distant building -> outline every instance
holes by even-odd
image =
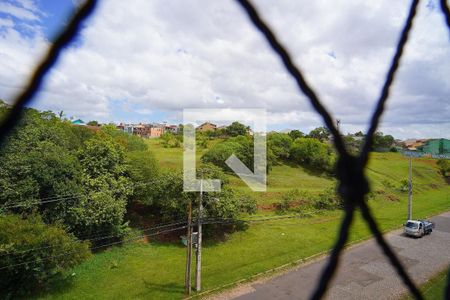
[[[217,125],[214,124],[209,122],[206,122],[197,127],[197,130],[203,132],[211,131],[215,131],[217,129]]]
[[[86,124],[83,120],[79,119],[78,119],[76,120],[75,120],[71,122],[72,124],[73,125],[86,126]]]
[[[414,151],[418,150],[418,148],[424,145],[428,140],[426,139],[410,139],[403,141],[404,146],[407,150]]]
[[[156,126],[152,127],[149,127],[147,133],[147,137],[150,138],[156,138],[161,136],[165,132],[165,128],[160,126],[156,127]]]
[[[174,134],[178,133],[179,129],[177,125],[165,125],[165,130],[166,132],[170,132]]]
[[[428,140],[422,145],[417,147],[417,150],[424,153],[429,154],[441,155],[442,154],[450,154],[450,140],[442,138],[440,139],[432,139]]]

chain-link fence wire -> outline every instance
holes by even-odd
[[[294,64],[288,51],[279,41],[271,29],[261,17],[251,2],[247,0],[235,0],[247,14],[250,20],[266,39],[274,53],[278,55],[286,69],[296,82],[301,92],[305,94],[316,111],[320,114],[333,137],[334,144],[339,156],[337,165],[338,191],[344,200],[344,216],[340,226],[338,236],[316,288],[311,299],[321,299],[325,294],[332,278],[337,270],[341,253],[348,239],[349,231],[356,209],[359,208],[363,217],[381,249],[416,300],[424,298],[406,271],[402,264],[383,237],[377,225],[365,200],[366,196],[370,189],[364,170],[367,164],[369,152],[372,146],[374,134],[379,124],[380,118],[384,111],[386,102],[399,65],[418,6],[420,0],[413,0],[392,60],[373,114],[362,151],[359,156],[352,156],[347,152],[340,134],[334,123],[333,119],[321,102],[318,96],[308,84],[299,68]],[[97,3],[97,0],[86,0],[77,11],[67,26],[52,45],[45,57],[35,70],[26,88],[18,96],[14,102],[10,111],[1,122],[0,129],[0,146],[18,121],[24,107],[33,97],[41,87],[44,77],[55,64],[61,52],[79,33],[82,22],[92,14]],[[446,25],[450,30],[450,12],[445,0],[440,0],[440,6],[445,19]],[[449,274],[444,299],[450,299],[450,269]]]

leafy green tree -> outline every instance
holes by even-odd
[[[232,154],[236,155],[246,166],[250,168],[252,164],[249,164],[249,153],[246,151],[247,149],[246,145],[244,145],[236,141],[224,141],[216,144],[211,148],[202,156],[201,160],[205,163],[211,163],[217,166],[222,168],[224,170],[231,171],[225,162]]]
[[[347,150],[350,154],[357,155],[360,151],[362,147],[362,140],[358,140],[353,137],[353,136],[349,134],[342,137]]]
[[[133,191],[132,200],[150,205],[152,202],[153,198],[151,194],[152,192],[152,186],[159,175],[159,169],[158,164],[153,154],[150,150],[145,151],[135,151],[127,153],[126,160],[128,171],[129,176],[134,186]]]
[[[23,219],[17,215],[4,215],[0,217],[0,267],[7,267],[1,270],[0,275],[0,298],[7,299],[18,297],[23,297],[36,290],[45,287],[51,280],[61,276],[63,272],[73,267],[89,257],[90,253],[88,243],[80,243],[73,236],[66,233],[61,227],[52,225],[50,226],[43,223],[39,217],[35,216],[31,216],[27,219]]]
[[[313,138],[318,140],[322,142],[327,141],[329,138],[330,134],[329,130],[325,127],[320,127],[313,129],[308,135],[309,138]]]
[[[181,147],[181,137],[179,136],[177,136],[169,132],[165,132],[160,136],[161,144],[162,144],[164,148],[176,148]]]
[[[144,151],[148,149],[148,147],[144,140],[141,137],[127,133],[117,129],[114,124],[110,124],[101,127],[101,131],[114,139],[118,143],[123,146],[126,151]]]
[[[87,123],[87,125],[92,126],[99,126],[99,125],[98,121],[94,120],[90,121]]]
[[[334,161],[334,157],[331,148],[325,144],[316,139],[312,138],[299,138],[293,142],[291,149],[291,156],[294,161],[301,165],[315,169],[321,171],[331,171]]]
[[[232,136],[230,137],[242,136],[246,135],[248,133],[249,127],[245,125],[235,121],[231,125],[227,126],[225,130],[227,135]]]
[[[291,138],[293,140],[298,139],[296,138],[301,138],[305,136],[304,133],[298,130],[291,130],[288,134]]]
[[[87,237],[96,235],[100,232],[108,234],[118,234],[124,230],[125,226],[124,218],[127,199],[134,190],[129,180],[124,158],[124,150],[118,140],[124,134],[115,129],[107,126],[97,133],[81,126],[73,126],[50,112],[42,112],[32,109],[26,109],[19,123],[8,137],[4,146],[0,150],[0,210],[22,214],[39,213],[46,223],[63,223],[70,232]],[[128,149],[133,149],[132,144],[126,135]]]
[[[53,114],[48,112],[41,113],[32,109],[27,109],[19,123],[18,127],[14,128],[12,134],[8,137],[4,146],[0,150],[0,192],[0,203],[5,206],[20,205],[11,210],[19,212],[29,212],[38,208],[35,204],[41,199],[56,198],[81,192],[81,168],[74,153],[80,146],[81,137],[76,136],[72,126],[62,121]],[[46,204],[39,208],[44,212],[45,220],[54,220],[63,217],[61,210],[50,204]]]
[[[206,149],[208,146],[208,140],[207,135],[208,137],[209,132],[216,132],[214,131],[207,131],[205,134],[201,132],[198,132],[196,135],[196,144],[198,148],[202,149]]]
[[[378,131],[377,133],[376,131],[373,137],[373,146],[372,148],[376,150],[389,150],[392,146],[394,142],[394,137],[390,135],[385,135],[381,132]]]
[[[246,195],[237,194],[229,187],[227,178],[219,167],[209,164],[203,164],[197,171],[197,177],[205,179],[211,178],[221,180],[221,192],[205,192],[203,196],[204,214],[204,218],[231,218],[236,219],[241,212],[252,213],[256,212],[256,203],[253,199]],[[199,194],[194,192],[183,192],[183,175],[179,172],[162,172],[153,185],[152,197],[153,195],[152,206],[158,210],[161,217],[166,221],[174,221],[186,218],[186,209],[189,199],[195,203],[198,201]]]
[[[267,137],[267,147],[270,149],[277,159],[288,159],[290,154],[290,149],[292,145],[293,140],[291,138],[288,134],[273,132],[274,133],[269,133]]]
[[[85,142],[85,147],[78,152],[78,157],[84,174],[82,181],[84,187],[87,193],[87,197],[83,199],[80,207],[75,207],[72,211],[73,215],[74,231],[78,234],[88,235],[100,231],[120,235],[126,227],[124,220],[124,216],[126,211],[127,198],[133,194],[132,183],[126,175],[125,157],[123,147],[115,142],[112,138],[102,132]]]

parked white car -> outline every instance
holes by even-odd
[[[427,234],[431,233],[435,225],[431,222],[423,220],[409,220],[405,223],[404,227],[404,231],[406,235],[417,237],[421,237]]]

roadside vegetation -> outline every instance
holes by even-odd
[[[448,272],[447,268],[434,276],[421,286],[420,289],[425,299],[430,300],[441,299],[445,299],[445,291],[447,283],[447,278]],[[414,299],[410,295],[406,295],[400,298],[403,300]]]
[[[78,299],[83,296],[102,299],[117,298],[182,298],[186,250],[178,238],[186,232],[184,228],[171,227],[171,232],[149,230],[162,224],[184,224],[187,202],[198,202],[198,193],[183,193],[182,131],[178,134],[165,133],[161,138],[145,140],[119,131],[112,125],[89,128],[76,126],[52,113],[27,109],[21,121],[8,138],[4,147],[0,149],[0,270],[5,289],[1,288],[0,297],[22,296],[47,299]],[[336,155],[328,139],[329,133],[323,126],[306,134],[294,129],[288,134],[272,132],[267,135],[268,179],[267,192],[253,193],[223,162],[233,153],[251,169],[253,165],[253,138],[245,125],[235,122],[226,128],[210,132],[197,132],[197,174],[202,178],[221,178],[221,193],[204,193],[205,218],[215,222],[205,225],[203,269],[204,290],[212,289],[330,249],[342,214],[342,201],[335,192],[334,166]],[[405,188],[408,166],[407,159],[395,152],[372,152],[367,172],[372,188],[368,201],[383,230],[399,227],[405,219],[407,192]],[[414,161],[414,215],[424,217],[450,209],[449,188],[445,163],[422,157]],[[351,242],[370,237],[363,222],[357,217],[352,229]],[[357,154],[364,139],[357,133],[346,137],[346,146]],[[389,151],[393,138],[377,133],[376,148]],[[0,104],[0,116],[9,108]]]

